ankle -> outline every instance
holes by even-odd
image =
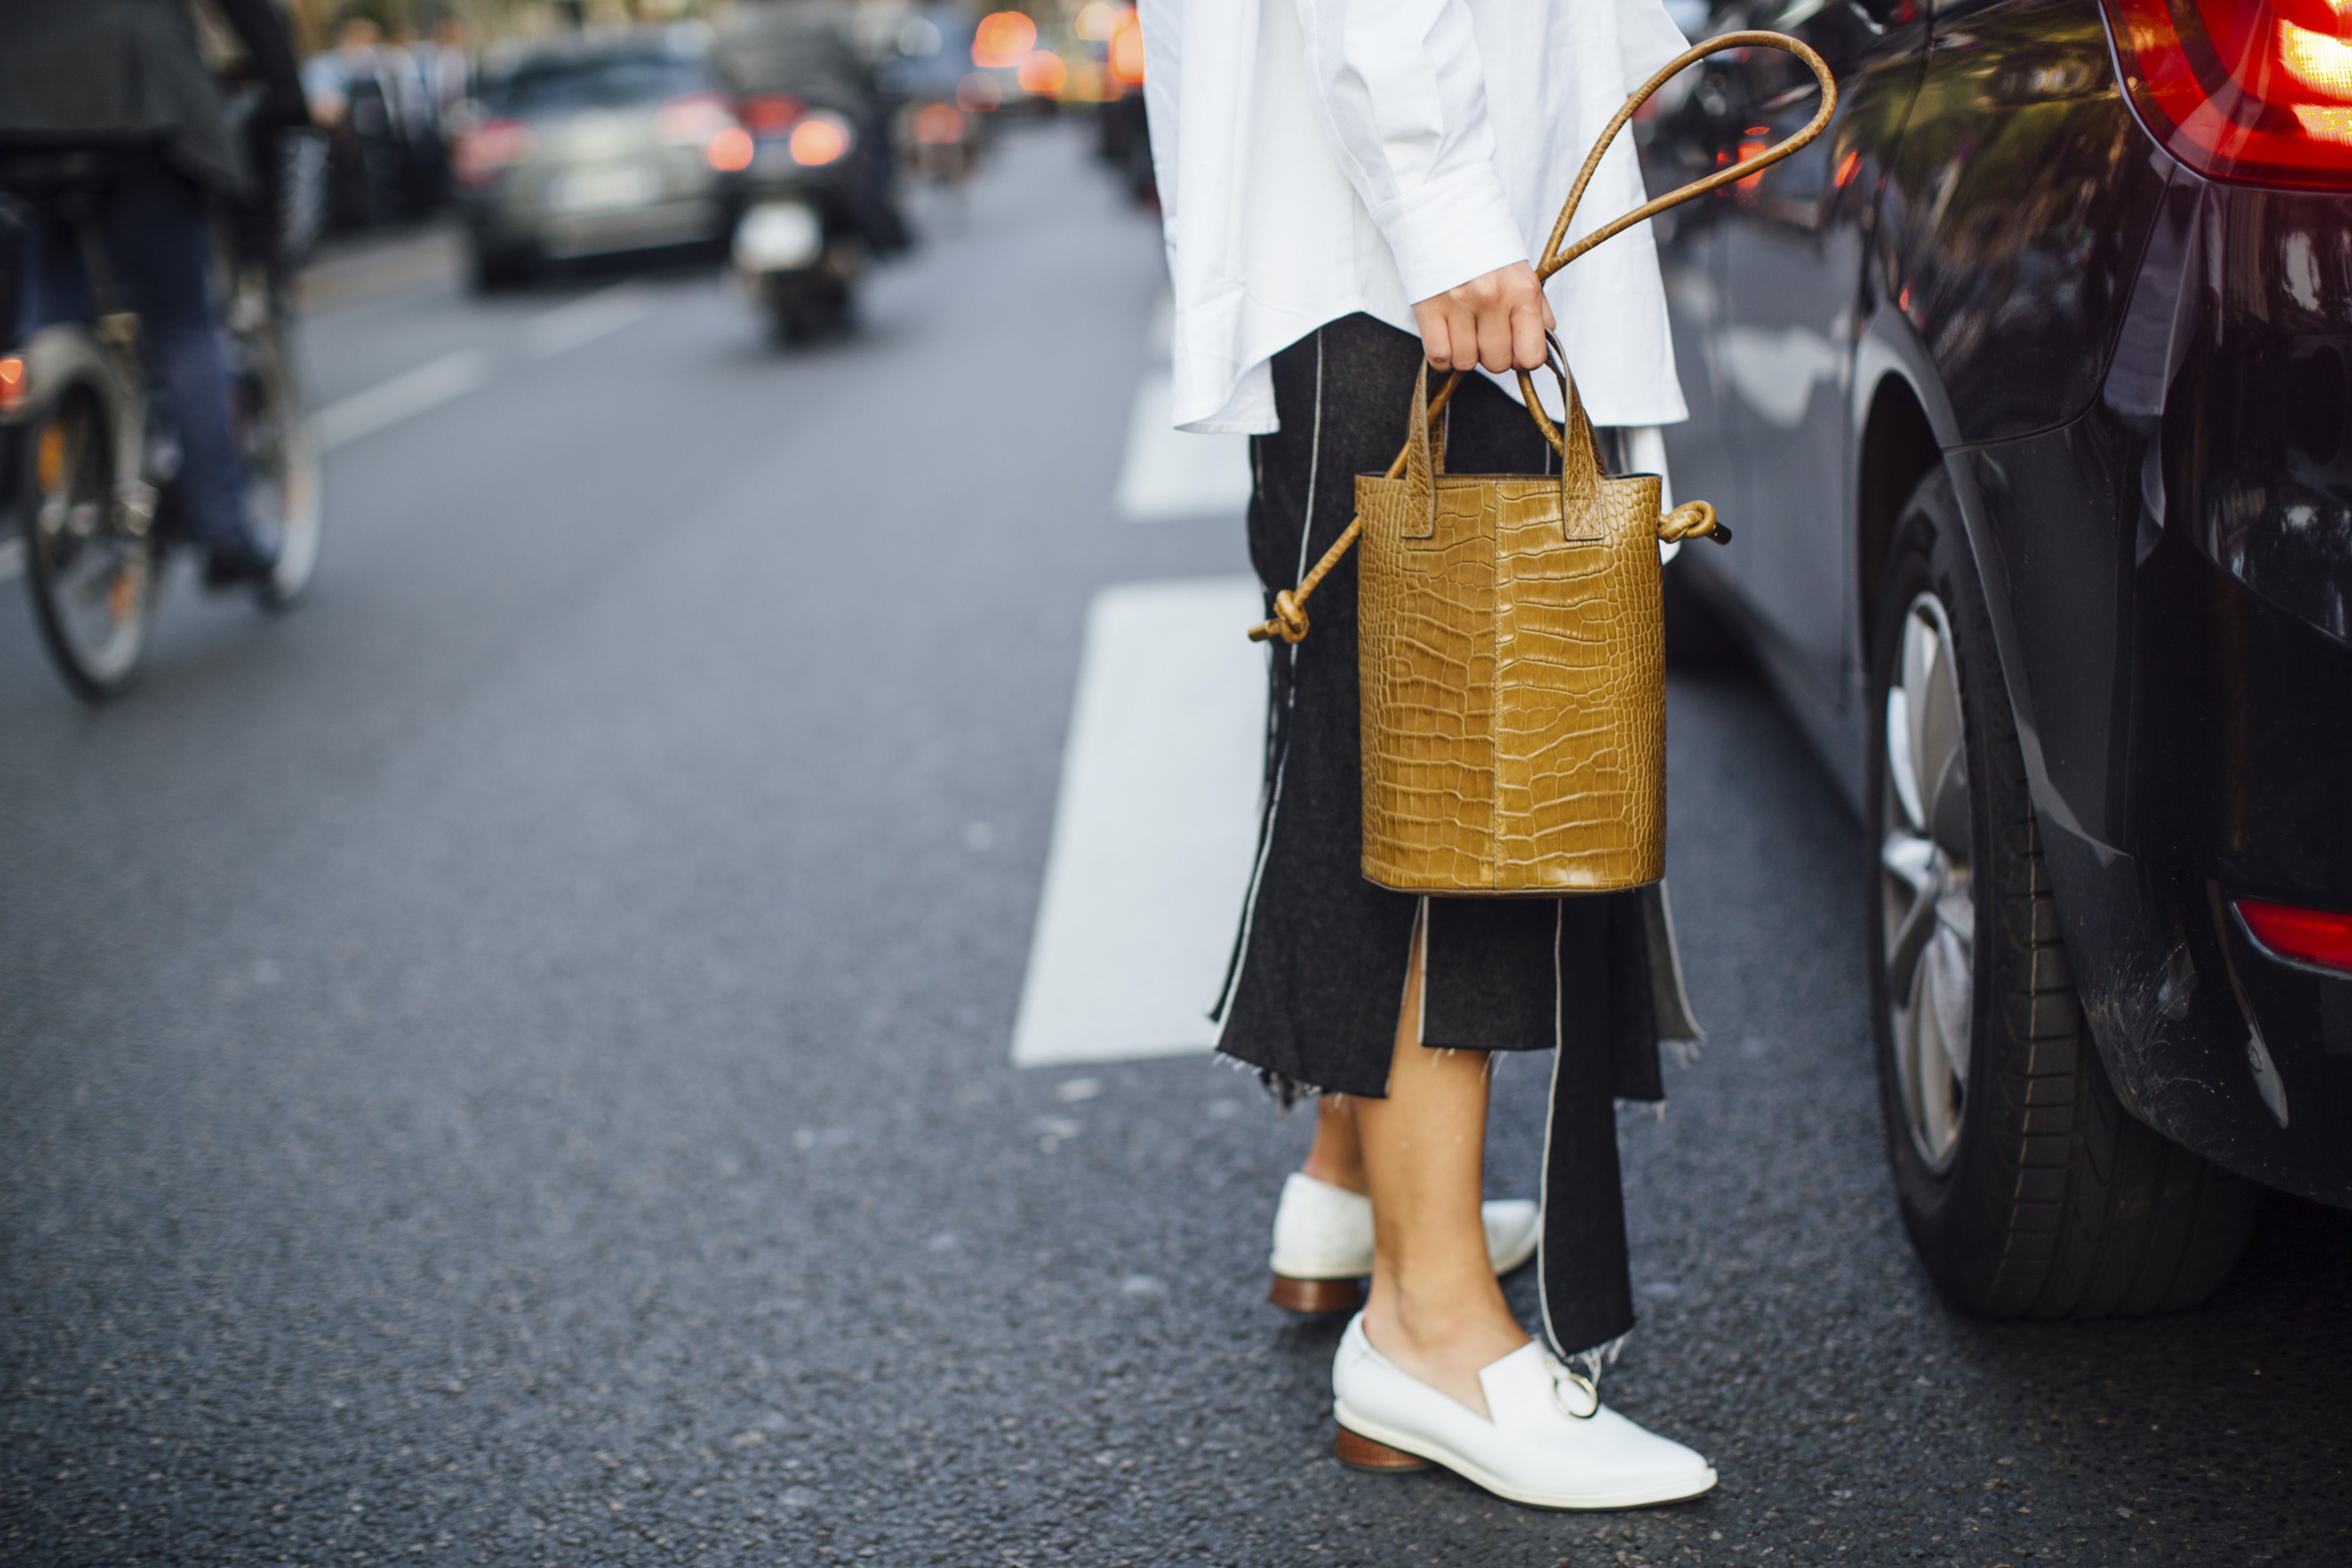
[[[1390,1285],[1376,1274],[1366,1310],[1366,1328],[1378,1348],[1410,1357],[1454,1360],[1465,1353],[1476,1356],[1476,1365],[1510,1352],[1528,1339],[1489,1275],[1450,1283],[1426,1282],[1420,1288]]]
[[[1360,1158],[1349,1162],[1327,1154],[1319,1145],[1310,1150],[1300,1169],[1304,1174],[1330,1185],[1361,1195],[1369,1195],[1369,1180]]]

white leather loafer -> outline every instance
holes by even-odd
[[[1696,1451],[1650,1432],[1601,1405],[1591,1384],[1563,1366],[1538,1342],[1531,1342],[1481,1369],[1478,1376],[1492,1418],[1485,1418],[1398,1368],[1370,1345],[1360,1314],[1344,1331],[1332,1370],[1338,1458],[1356,1468],[1377,1470],[1410,1469],[1433,1462],[1507,1500],[1532,1507],[1573,1510],[1624,1509],[1664,1503],[1701,1495],[1717,1484],[1715,1469]]]
[[[1276,1217],[1270,1266],[1275,1279],[1269,1299],[1280,1306],[1308,1312],[1353,1311],[1361,1305],[1361,1292],[1356,1282],[1372,1271],[1373,1227],[1370,1198],[1295,1171],[1286,1180]],[[1535,1256],[1540,1233],[1539,1205],[1527,1200],[1497,1200],[1483,1205],[1482,1216],[1490,1260],[1498,1277],[1515,1270]]]

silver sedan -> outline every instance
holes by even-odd
[[[733,176],[749,163],[753,147],[704,57],[698,29],[573,35],[515,57],[488,76],[452,148],[452,169],[478,287],[490,289],[520,280],[543,261],[633,250],[719,244],[728,231]]]

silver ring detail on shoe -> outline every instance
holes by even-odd
[[[1554,1362],[1553,1366],[1553,1398],[1557,1407],[1572,1419],[1588,1420],[1597,1414],[1601,1405],[1593,1380]],[[1576,1392],[1573,1402],[1563,1394],[1570,1386]]]

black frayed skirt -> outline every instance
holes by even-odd
[[[1255,1069],[1286,1100],[1318,1091],[1384,1098],[1415,923],[1426,905],[1423,1040],[1427,1048],[1556,1051],[1545,1160],[1542,1272],[1546,1330],[1563,1356],[1612,1343],[1633,1325],[1612,1104],[1662,1099],[1654,946],[1664,931],[1637,893],[1549,898],[1422,898],[1381,889],[1362,878],[1356,554],[1350,552],[1310,599],[1311,633],[1299,645],[1271,642],[1269,731],[1258,855],[1217,1016],[1220,1052]],[[1417,338],[1360,313],[1327,325],[1274,356],[1278,433],[1252,439],[1254,489],[1247,520],[1253,563],[1267,595],[1293,586],[1352,521],[1356,476],[1385,471],[1402,444],[1422,348]],[[1483,377],[1466,377],[1445,415],[1448,468],[1462,473],[1551,472],[1555,456],[1521,407]]]

